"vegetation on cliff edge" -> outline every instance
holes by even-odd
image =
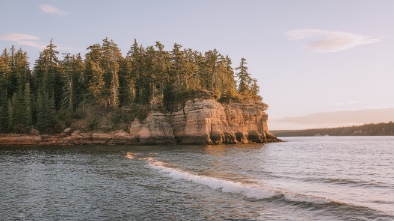
[[[72,55],[65,53],[61,59],[53,41],[42,51],[31,70],[26,52],[13,46],[9,50],[5,49],[0,56],[0,133],[29,133],[33,128],[38,130],[42,133],[57,133],[67,127],[88,131],[100,130],[105,131],[117,129],[125,129],[134,118],[144,119],[150,110],[171,111],[175,109],[189,98],[207,94],[221,102],[228,102],[241,100],[247,98],[262,100],[258,93],[259,89],[256,79],[252,78],[247,69],[246,61],[243,57],[238,67],[233,70],[231,58],[221,54],[215,49],[203,53],[188,48],[183,49],[181,44],[174,44],[173,49],[167,52],[159,41],[153,46],[144,47],[135,40],[127,54],[123,56],[117,45],[106,37],[101,44],[93,44],[87,48],[88,52],[83,59],[80,54]]]

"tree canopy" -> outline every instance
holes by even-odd
[[[60,56],[53,41],[42,51],[31,70],[27,54],[22,49],[16,50],[13,45],[10,49],[4,49],[0,56],[0,133],[28,133],[32,128],[36,128],[42,133],[54,133],[69,125],[74,121],[81,118],[90,119],[86,112],[95,109],[94,114],[105,116],[111,115],[111,121],[116,122],[129,119],[126,112],[138,107],[140,111],[145,112],[150,109],[159,109],[165,111],[170,111],[181,104],[188,95],[198,91],[209,91],[219,102],[229,102],[247,95],[254,96],[261,99],[258,95],[259,89],[256,79],[251,77],[246,66],[246,59],[242,58],[239,66],[233,70],[231,58],[221,54],[215,49],[203,53],[175,43],[170,50],[166,50],[163,44],[157,41],[154,46],[143,47],[135,41],[124,57],[117,45],[113,40],[106,38],[100,43],[90,45],[84,58],[79,54],[73,55],[65,53]],[[88,123],[88,128],[97,123],[97,118]],[[114,116],[112,112],[116,112],[120,116]]]

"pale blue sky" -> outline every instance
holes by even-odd
[[[232,58],[234,67],[238,65],[240,58],[246,57],[251,75],[258,79],[264,101],[269,104],[270,129],[286,129],[327,126],[334,126],[339,124],[328,125],[316,119],[316,123],[302,123],[303,116],[315,113],[343,110],[356,110],[386,108],[394,108],[394,0],[312,0],[306,1],[290,0],[252,1],[246,0],[174,1],[105,1],[49,0],[45,1],[31,0],[2,0],[0,18],[0,48],[10,48],[13,44],[26,50],[32,63],[37,59],[41,46],[48,44],[52,37],[62,52],[86,54],[85,48],[94,43],[100,43],[103,38],[108,37],[116,42],[124,54],[129,50],[134,38],[145,46],[152,45],[157,41],[162,42],[169,51],[176,42],[186,47],[201,51],[205,51],[216,48],[220,52]],[[381,112],[375,112],[380,118],[365,117],[364,122],[382,121]],[[292,120],[286,121],[287,117],[298,117],[297,121]],[[384,120],[394,119],[389,113]],[[362,122],[348,121],[342,125]]]

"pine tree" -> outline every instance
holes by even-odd
[[[254,95],[258,95],[259,91],[259,86],[257,84],[257,79],[255,78],[252,79],[251,88],[250,86],[251,90],[251,94]]]
[[[7,78],[10,71],[8,55],[8,53],[6,49],[5,48],[3,52],[0,56],[0,132],[6,132],[8,129],[8,114],[8,99],[7,82]]]
[[[171,81],[175,83],[174,88],[176,88],[176,89],[179,95],[185,91],[185,86],[183,83],[182,77],[184,76],[183,70],[184,60],[184,55],[183,51],[180,50],[182,46],[182,45],[175,43],[172,52],[172,60],[173,64],[171,68]]]
[[[64,84],[63,93],[62,108],[72,113],[74,110],[74,82],[72,66],[72,57],[68,54],[67,53],[64,59],[61,63],[62,63],[62,74],[64,77]]]
[[[41,52],[39,57],[36,62],[34,69],[35,85],[36,88],[44,87],[49,93],[54,95],[55,102],[55,106],[56,110],[60,110],[63,96],[63,92],[64,78],[62,75],[60,64],[58,57],[59,52],[55,50],[57,46],[53,44],[53,41],[51,40],[49,45]]]
[[[108,100],[110,100],[110,106],[118,107],[119,103],[119,75],[118,77],[119,69],[119,64],[121,60],[121,54],[120,50],[117,46],[112,40],[108,40],[108,38],[103,39],[102,50],[103,51],[102,56],[101,65],[103,69],[104,73],[104,77],[106,85],[106,89],[109,90],[109,95]]]
[[[87,92],[87,82],[85,74],[84,76],[85,64],[80,54],[75,55],[77,56],[73,56],[72,61],[72,69],[73,83],[74,93],[73,91],[74,97],[73,101],[74,103],[74,109],[76,109],[81,103],[85,101],[85,96]]]
[[[119,79],[119,102],[121,106],[124,105],[132,103],[134,99],[134,82],[132,78],[131,77],[132,68],[130,59],[126,57],[127,58],[123,58],[120,60],[119,69],[119,75],[118,73]]]
[[[238,92],[241,93],[250,93],[250,88],[249,86],[252,81],[252,79],[250,76],[250,75],[247,70],[249,69],[246,66],[246,60],[245,58],[241,58],[240,66],[234,69],[238,70],[238,72],[236,74],[238,78]]]
[[[105,83],[104,80],[104,72],[100,65],[100,61],[102,54],[101,45],[99,44],[94,44],[87,48],[91,51],[86,54],[85,64],[86,64],[85,70],[85,74],[88,90],[91,96],[91,99],[92,103],[98,103],[102,102],[102,98],[103,96]]]
[[[4,49],[3,52],[0,57],[0,72],[2,80],[2,96],[4,96],[8,99],[10,99],[12,97],[14,90],[10,87],[13,86],[10,82],[11,69],[10,65],[11,63],[9,55],[7,49]]]
[[[129,78],[133,88],[131,89],[132,93],[132,101],[139,102],[140,102],[141,93],[142,89],[139,88],[141,88],[139,78],[140,80],[140,69],[141,63],[140,48],[135,38],[132,46],[128,52],[126,58],[129,62],[131,66],[130,78]]]
[[[170,56],[168,52],[164,51],[164,45],[158,41],[157,41],[155,45],[157,49],[154,65],[153,69],[157,76],[157,81],[160,90],[159,95],[160,98],[163,98],[164,91],[165,85],[169,84],[170,74],[169,70],[171,66],[170,60]]]
[[[30,80],[31,76],[28,59],[27,53],[25,51],[24,53],[22,49],[19,49],[15,54],[14,52],[13,59],[12,72],[13,72],[16,79],[15,81],[17,84],[15,85],[22,85],[24,88],[25,83],[26,83]]]

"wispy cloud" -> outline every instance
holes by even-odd
[[[12,42],[17,45],[23,46],[27,46],[37,48],[42,50],[42,49],[46,48],[47,44],[41,42],[39,38],[39,37],[31,35],[22,34],[14,33],[8,33],[10,34],[6,34],[0,35],[0,40],[8,41]],[[83,49],[68,47],[57,45],[57,49],[60,50],[83,51]]]
[[[21,45],[33,47],[40,49],[44,49],[46,46],[40,42],[39,43],[39,38],[36,36],[23,34],[11,33],[9,34],[0,35],[0,40],[10,41],[16,44]]]
[[[361,45],[365,44],[369,44],[378,42],[382,40],[382,38],[373,37],[361,35],[345,32],[341,32],[325,30],[317,29],[297,29],[285,33],[288,40],[295,40],[312,39],[314,40],[309,42],[304,46],[309,50],[316,52],[335,52],[340,51]]]
[[[69,13],[55,7],[50,5],[45,4],[41,4],[39,8],[40,8],[43,13],[48,14],[58,15],[62,16],[70,14]]]

